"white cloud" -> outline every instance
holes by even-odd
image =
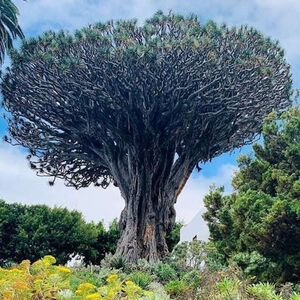
[[[17,202],[27,204],[45,204],[49,206],[60,206],[81,211],[87,220],[91,220],[98,221],[103,219],[108,223],[119,215],[124,205],[124,203],[117,188],[109,187],[106,191],[99,188],[92,187],[79,190],[70,187],[66,187],[62,181],[59,181],[51,188],[48,183],[49,178],[41,177],[36,176],[34,171],[30,169],[24,155],[17,149],[7,145],[0,144],[0,197],[10,203]]]
[[[200,173],[198,174],[194,173],[188,181],[184,189],[178,199],[176,204],[177,218],[179,220],[183,220],[188,224],[196,214],[200,211],[204,211],[203,197],[209,192],[210,186],[214,184],[218,186],[224,186],[226,192],[231,192],[231,181],[233,173],[237,169],[236,166],[229,164],[223,164],[215,171],[215,175],[211,177],[205,177]]]
[[[17,149],[11,146],[0,143],[0,197],[10,203],[17,202],[27,204],[45,204],[51,206],[61,206],[81,211],[87,220],[91,220],[98,221],[103,219],[108,223],[114,218],[119,216],[124,204],[118,189],[112,186],[106,190],[92,187],[79,190],[64,186],[63,181],[58,181],[53,187],[49,187],[47,178],[38,177],[29,167],[24,154]],[[177,213],[177,219],[188,222],[194,217],[196,213],[203,209],[202,197],[207,193],[209,186],[213,183],[220,185],[224,185],[229,189],[231,176],[235,167],[231,165],[223,165],[217,172],[216,176],[208,178],[201,176],[192,176],[188,182],[184,190],[180,196],[176,205]]]

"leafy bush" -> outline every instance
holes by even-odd
[[[176,222],[173,227],[171,231],[166,237],[166,241],[168,248],[169,252],[172,252],[175,246],[179,243],[180,239],[180,231],[183,225],[183,222]]]
[[[217,250],[213,243],[205,243],[202,241],[194,240],[190,242],[184,242],[179,244],[175,247],[168,260],[167,260],[174,268],[180,272],[186,272],[192,270],[200,270],[204,268],[204,266],[212,271],[216,271],[221,270],[224,266],[225,261],[223,256]]]
[[[107,231],[102,222],[97,224],[91,223],[86,223],[81,214],[76,211],[69,211],[64,208],[50,208],[44,205],[37,205],[29,206],[18,204],[8,204],[0,199],[0,265],[4,266],[13,263],[21,262],[25,257],[32,261],[37,260],[49,253],[56,257],[57,261],[63,264],[67,262],[73,255],[77,254],[84,258],[86,263],[95,263],[99,264],[100,260],[104,258],[105,253],[114,252],[119,235],[117,227],[117,220],[113,221]]]
[[[139,271],[135,271],[131,273],[130,272],[129,279],[131,280],[140,287],[144,289],[145,288],[153,281],[154,277],[154,276],[148,273],[143,272]]]
[[[86,224],[81,214],[75,211],[71,211],[61,208],[50,208],[44,205],[28,206],[17,204],[8,204],[0,200],[0,265],[4,265],[10,262],[21,262],[25,257],[33,261],[38,259],[44,256],[50,252],[57,257],[58,263],[66,263],[70,258],[72,254],[85,252],[90,257],[96,255],[89,246],[97,237],[97,232],[93,224]]]
[[[201,281],[201,273],[197,270],[193,270],[189,272],[183,274],[181,278],[182,278],[182,281],[188,284],[192,287],[196,289],[199,287],[200,287]]]
[[[178,298],[185,297],[186,293],[191,289],[191,287],[187,282],[180,280],[172,280],[166,284],[165,287],[166,290],[171,297],[176,297],[176,299]]]
[[[155,269],[155,275],[157,275],[157,276],[162,283],[165,283],[178,277],[176,271],[171,265],[165,263],[161,263],[157,265]]]
[[[144,290],[130,280],[121,280],[117,274],[111,273],[107,278],[105,284],[99,285],[97,281],[93,283],[89,282],[96,277],[84,278],[88,281],[82,281],[82,276],[78,276],[78,274],[67,267],[55,265],[56,259],[51,256],[46,256],[32,264],[27,260],[11,268],[7,269],[0,268],[0,298],[5,300],[38,299],[65,299],[88,300],[98,300],[102,299],[111,300],[124,299],[133,300],[137,299],[152,300],[162,300],[153,292]]]
[[[110,253],[105,256],[105,257],[101,262],[101,266],[104,267],[112,269],[122,269],[124,270],[128,268],[129,267],[125,259],[121,256],[117,255],[113,255]]]
[[[257,300],[282,300],[282,298],[281,296],[276,294],[275,286],[271,284],[267,283],[260,283],[249,287],[247,290],[249,294]]]

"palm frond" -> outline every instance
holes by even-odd
[[[5,53],[13,48],[13,40],[17,38],[24,38],[24,35],[20,26],[18,20],[19,11],[15,4],[10,0],[0,0],[0,64],[2,64],[4,59]]]

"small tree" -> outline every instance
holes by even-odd
[[[25,41],[20,50],[13,55],[12,66],[4,78],[2,88],[5,109],[11,113],[8,117],[10,137],[6,140],[28,148],[31,167],[41,176],[53,176],[52,185],[56,178],[63,178],[67,185],[77,188],[86,187],[92,184],[105,188],[111,183],[118,186],[125,201],[125,207],[120,218],[121,236],[116,252],[131,262],[143,257],[154,261],[167,254],[166,233],[170,231],[175,221],[174,205],[188,178],[195,167],[222,153],[251,142],[260,129],[264,116],[273,110],[282,111],[290,104],[291,76],[281,48],[252,28],[230,28],[210,22],[201,25],[195,16],[186,17],[158,12],[142,26],[138,26],[137,21],[119,21],[93,25],[78,31],[73,35],[66,32],[48,32],[38,38]]]
[[[234,176],[233,183],[236,193],[223,197],[221,189],[213,190],[205,199],[207,211],[204,216],[208,223],[211,237],[219,252],[224,255],[227,261],[234,260],[248,273],[256,276],[260,280],[287,282],[298,282],[300,278],[300,182],[300,108],[297,107],[284,114],[282,119],[278,122],[273,114],[266,121],[263,132],[264,145],[258,144],[254,146],[254,157],[241,156],[239,160],[240,171]]]

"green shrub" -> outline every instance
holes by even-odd
[[[277,117],[275,113],[270,114],[265,120],[263,128],[263,143],[253,145],[254,154],[248,155],[239,156],[238,163],[239,171],[235,173],[232,183],[235,193],[225,196],[223,188],[212,188],[209,194],[204,199],[206,210],[204,217],[208,224],[210,232],[210,239],[218,250],[223,256],[228,264],[234,259],[247,275],[256,276],[256,281],[269,282],[276,284],[283,284],[287,282],[300,283],[300,224],[299,220],[300,215],[300,105],[294,107]]]
[[[190,285],[188,283],[181,280],[172,280],[165,285],[165,289],[170,296],[178,298],[178,297],[183,296],[191,289]]]
[[[105,256],[105,257],[101,262],[101,266],[105,268],[116,269],[120,269],[124,270],[128,268],[129,267],[125,259],[121,256],[117,255],[113,255],[110,253]]]
[[[282,300],[282,297],[276,294],[275,286],[269,283],[257,283],[259,284],[255,284],[249,287],[248,288],[247,290],[250,296],[254,297],[255,300]]]
[[[233,255],[229,261],[230,264],[235,263],[242,268],[245,274],[246,275],[253,278],[256,282],[261,281],[268,282],[269,274],[273,274],[275,279],[275,277],[280,277],[280,269],[278,273],[277,265],[256,251],[252,252],[240,252]]]
[[[199,271],[197,270],[193,270],[191,271],[186,273],[182,275],[182,281],[186,283],[187,283],[195,289],[199,288],[201,283],[201,275]]]
[[[136,284],[143,289],[144,289],[153,281],[154,277],[154,276],[148,273],[140,271],[135,271],[129,275],[129,279],[133,281]]]
[[[161,282],[165,283],[178,277],[176,271],[173,267],[168,264],[164,263],[161,263],[157,265],[155,269],[155,273]]]
[[[228,278],[227,277],[225,278],[216,284],[217,288],[220,293],[220,294],[224,300],[238,299],[240,298],[240,281],[236,279]]]

